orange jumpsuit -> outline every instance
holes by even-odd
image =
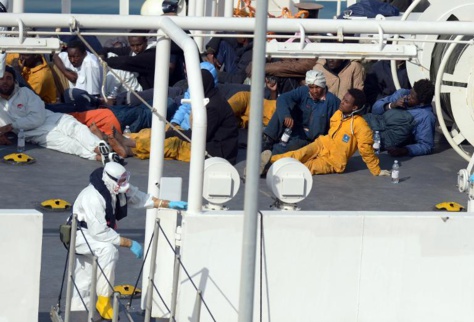
[[[380,173],[379,160],[373,149],[373,135],[371,129],[363,118],[358,115],[344,118],[342,111],[338,111],[330,118],[330,126],[329,133],[323,136],[319,136],[314,142],[300,149],[282,154],[274,155],[271,159],[272,163],[282,158],[287,157],[295,158],[301,162],[314,174],[343,173],[349,159],[358,149],[363,160],[372,174],[376,176]]]
[[[98,128],[107,135],[112,135],[113,133],[112,127],[116,127],[117,131],[121,133],[121,127],[120,123],[113,112],[109,109],[105,108],[99,109],[80,112],[69,113],[80,122],[90,127],[91,123],[95,123]]]

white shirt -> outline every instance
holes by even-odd
[[[75,84],[69,81],[70,88],[76,88],[81,89],[86,91],[92,95],[100,95],[101,82],[102,78],[101,75],[101,71],[99,61],[94,55],[87,51],[86,57],[84,59],[81,66],[77,68],[72,65],[68,58],[68,52],[63,52],[59,53],[59,57],[63,62],[65,67],[77,73],[78,77]]]
[[[27,138],[33,136],[41,135],[50,130],[58,121],[62,115],[61,113],[54,113],[44,108],[44,103],[36,93],[25,87],[19,87],[16,84],[14,91],[8,100],[4,99],[0,97],[0,124],[12,124],[13,129],[17,134],[19,129],[23,129]]]

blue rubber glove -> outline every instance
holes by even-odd
[[[187,202],[183,201],[169,201],[169,205],[168,206],[170,209],[185,210],[187,209]]]
[[[140,243],[136,242],[137,241],[132,241],[132,244],[130,248],[131,252],[139,259],[143,257],[143,249]]]

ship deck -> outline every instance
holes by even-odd
[[[437,142],[436,150],[432,155],[417,157],[399,157],[401,179],[399,184],[392,184],[390,178],[372,176],[358,154],[352,157],[344,174],[337,174],[314,176],[313,186],[310,196],[299,204],[303,211],[404,211],[409,212],[432,211],[435,204],[445,201],[455,201],[467,207],[467,195],[459,192],[456,186],[458,170],[467,167],[467,162],[456,153],[442,137]],[[48,199],[59,198],[73,203],[77,195],[88,183],[89,175],[100,163],[26,144],[26,153],[35,158],[36,162],[30,165],[13,165],[0,162],[3,191],[0,197],[0,204],[2,209],[38,209],[40,202]],[[39,210],[43,212],[43,235],[39,314],[39,322],[50,321],[49,313],[51,306],[57,304],[66,255],[66,251],[59,240],[58,227],[67,219],[68,211],[56,212]],[[131,253],[125,249],[120,249],[120,259],[116,273],[116,284],[135,284],[142,261],[135,259]],[[125,236],[144,242],[145,210],[129,209],[129,217],[119,223],[119,232]],[[146,191],[149,161],[129,158],[127,168],[131,173],[131,183]],[[166,160],[164,166],[164,177],[183,177],[182,198],[187,200],[189,169],[189,163]],[[260,179],[259,209],[268,210],[272,200],[264,179]],[[226,204],[231,210],[243,210],[245,184],[242,184],[236,197]],[[133,300],[131,313],[134,321],[143,321],[139,300]],[[395,159],[383,152],[380,156],[381,167],[389,170]],[[247,149],[240,149],[237,170],[242,173],[244,169]],[[0,158],[15,151],[16,146],[1,146]],[[73,313],[72,321],[86,321],[86,313]],[[241,131],[241,142],[246,142],[246,131]],[[64,309],[65,295],[63,291],[62,309]],[[472,150],[471,145],[465,145],[466,150]],[[122,320],[127,321],[126,317],[122,315]]]

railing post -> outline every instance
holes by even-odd
[[[92,265],[91,279],[90,296],[89,308],[88,321],[93,321],[94,319],[97,296],[96,294],[97,280],[98,258],[98,257],[94,255],[92,259],[93,260]]]
[[[119,292],[114,292],[113,295],[113,315],[112,322],[117,322],[119,318],[119,313],[120,309],[119,304]]]
[[[73,213],[72,217],[71,230],[71,234],[69,247],[68,264],[68,274],[66,296],[65,318],[65,322],[70,322],[71,304],[73,288],[73,276],[75,268],[75,246],[76,242],[77,224],[77,215]]]
[[[200,322],[202,301],[202,291],[198,289],[196,295],[195,306],[196,310],[196,314],[197,322]]]
[[[175,317],[176,309],[177,298],[177,294],[179,279],[180,258],[180,256],[177,251],[175,251],[175,255],[174,270],[173,279],[172,300],[171,307],[170,322],[173,322]]]

